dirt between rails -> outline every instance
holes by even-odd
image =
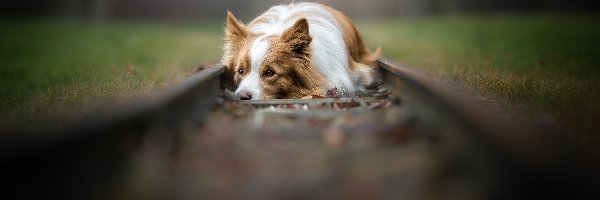
[[[173,172],[176,185],[186,185],[170,193],[181,194],[198,199],[344,199],[424,198],[428,194],[430,178],[437,166],[424,133],[411,119],[411,111],[399,101],[387,98],[379,100],[358,99],[347,102],[319,103],[318,99],[310,100],[312,103],[266,105],[248,105],[235,101],[224,101],[214,109],[200,130],[193,131],[186,135],[179,149],[174,156]]]

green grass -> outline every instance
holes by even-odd
[[[150,91],[189,74],[199,65],[219,61],[222,26],[216,23],[204,23],[180,25],[167,25],[120,23],[97,25],[76,22],[54,21],[1,21],[0,48],[0,119],[0,125],[6,127],[24,127],[35,128],[49,125],[45,123],[55,117],[76,119],[106,104],[135,98],[139,98]]]
[[[433,18],[408,21],[384,21],[358,24],[369,43],[383,45],[384,54],[407,65],[415,67],[427,72],[438,78],[452,81],[471,93],[482,95],[501,102],[517,106],[525,106],[534,111],[557,118],[559,122],[578,130],[599,128],[597,123],[600,118],[600,40],[600,26],[596,26],[600,16],[566,15],[561,16],[541,15],[524,15],[515,14],[509,15]]]
[[[472,93],[479,94],[509,104],[526,106],[537,112],[558,116],[561,122],[575,128],[598,127],[595,123],[600,119],[600,61],[600,27],[596,26],[599,16],[566,15],[556,16],[544,14],[525,15],[523,14],[450,17],[433,17],[418,19],[384,20],[364,22],[358,22],[358,27],[371,47],[382,46],[384,55],[427,72],[440,79],[450,80]],[[155,89],[187,75],[198,65],[219,60],[222,41],[222,23],[190,23],[177,25],[121,22],[98,25],[50,20],[10,21],[0,21],[0,121],[2,126],[20,126],[37,127],[48,119],[64,116],[75,118],[109,102],[121,101],[140,97]]]

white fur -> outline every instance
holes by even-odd
[[[251,65],[247,77],[243,78],[238,88],[235,93],[237,96],[242,91],[247,91],[252,95],[252,99],[256,99],[260,97],[261,93],[260,81],[259,74],[260,74],[259,69],[264,57],[268,51],[270,45],[268,41],[263,37],[261,37],[254,40],[251,46],[250,55],[250,61]]]
[[[240,83],[240,85],[236,91],[235,94],[239,96],[240,92],[242,91],[246,91],[250,92],[252,99],[256,99],[260,97],[261,92],[260,85],[259,73],[252,70],[252,72],[243,79]]]
[[[324,7],[318,4],[310,3],[298,3],[300,4],[281,5],[272,7],[259,17],[267,17],[266,22],[252,22],[248,25],[250,31],[260,36],[253,43],[250,52],[251,71],[249,75],[241,81],[240,85],[236,92],[237,93],[242,90],[247,90],[251,92],[253,99],[260,97],[260,81],[258,78],[258,71],[264,55],[268,53],[269,42],[264,37],[273,36],[280,36],[298,20],[302,18],[307,18],[309,25],[309,33],[313,39],[310,45],[312,52],[312,62],[319,72],[324,75],[327,80],[327,89],[337,88],[338,95],[346,97],[350,97],[357,96],[357,92],[364,90],[364,87],[354,83],[349,74],[348,57],[348,52],[343,37],[342,29],[334,16]],[[302,17],[298,14],[304,14]],[[309,12],[308,16],[304,15]]]

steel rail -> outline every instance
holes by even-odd
[[[598,184],[598,165],[588,160],[576,147],[566,143],[554,134],[548,134],[534,126],[520,126],[498,118],[475,105],[468,99],[453,89],[437,82],[427,75],[386,58],[381,58],[378,63],[382,71],[384,86],[411,108],[422,128],[435,129],[438,134],[430,136],[437,146],[439,157],[454,163],[456,159],[462,160],[459,167],[469,171],[476,181],[470,184],[487,183],[477,188],[483,188],[486,198],[494,199],[547,196],[579,195],[585,197],[596,194],[592,187]],[[33,133],[0,134],[0,166],[3,180],[10,180],[14,189],[8,193],[28,197],[88,198],[103,198],[91,194],[103,193],[97,188],[104,188],[113,183],[109,177],[115,176],[130,157],[126,152],[137,151],[148,137],[158,138],[167,144],[176,143],[177,132],[187,128],[199,126],[216,102],[216,98],[221,94],[220,81],[225,66],[218,65],[208,68],[183,80],[177,84],[143,100],[107,112],[66,129]],[[351,102],[351,99],[326,100],[299,100],[244,101],[240,103],[260,106],[318,102]],[[573,188],[573,183],[579,181],[583,184]],[[27,193],[32,188],[39,190],[34,193]],[[62,184],[52,184],[59,179]]]
[[[198,125],[216,102],[215,98],[220,94],[220,76],[224,71],[224,65],[215,65],[184,79],[179,83],[158,92],[141,101],[117,107],[95,116],[90,117],[65,129],[23,133],[10,133],[0,134],[0,177],[6,185],[11,185],[10,190],[1,192],[7,196],[13,195],[21,199],[33,199],[39,197],[65,199],[105,199],[95,195],[106,193],[99,188],[106,188],[113,184],[113,177],[126,165],[131,153],[139,149],[144,138],[151,134],[162,134],[164,139],[169,139],[169,134],[191,125]]]
[[[368,102],[376,102],[381,100],[379,99],[374,98],[366,99],[344,98],[335,99],[331,98],[325,98],[321,99],[283,99],[261,100],[247,100],[239,101],[240,104],[251,105],[267,106],[271,105],[288,104],[304,104],[325,103],[335,103]]]
[[[600,163],[594,157],[593,152],[587,152],[554,130],[546,128],[538,124],[518,124],[503,118],[478,105],[457,90],[433,80],[430,76],[386,58],[381,58],[378,65],[384,69],[384,80],[391,89],[402,96],[404,101],[417,111],[419,121],[431,126],[443,127],[435,137],[439,142],[436,146],[443,157],[464,160],[468,165],[463,167],[475,173],[471,176],[481,180],[476,183],[495,183],[490,185],[476,187],[487,189],[485,199],[527,199],[554,198],[583,199],[600,197],[600,193],[596,188],[600,183]]]

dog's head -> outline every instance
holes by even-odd
[[[235,94],[244,100],[255,99],[300,98],[307,95],[320,94],[324,83],[322,75],[315,71],[311,61],[311,53],[310,46],[312,39],[309,33],[309,25],[306,19],[297,20],[292,26],[288,28],[280,35],[269,35],[253,32],[242,23],[236,19],[232,13],[228,12],[227,21],[225,31],[226,35],[223,62],[226,66],[225,79],[224,85],[229,89],[235,90]]]

